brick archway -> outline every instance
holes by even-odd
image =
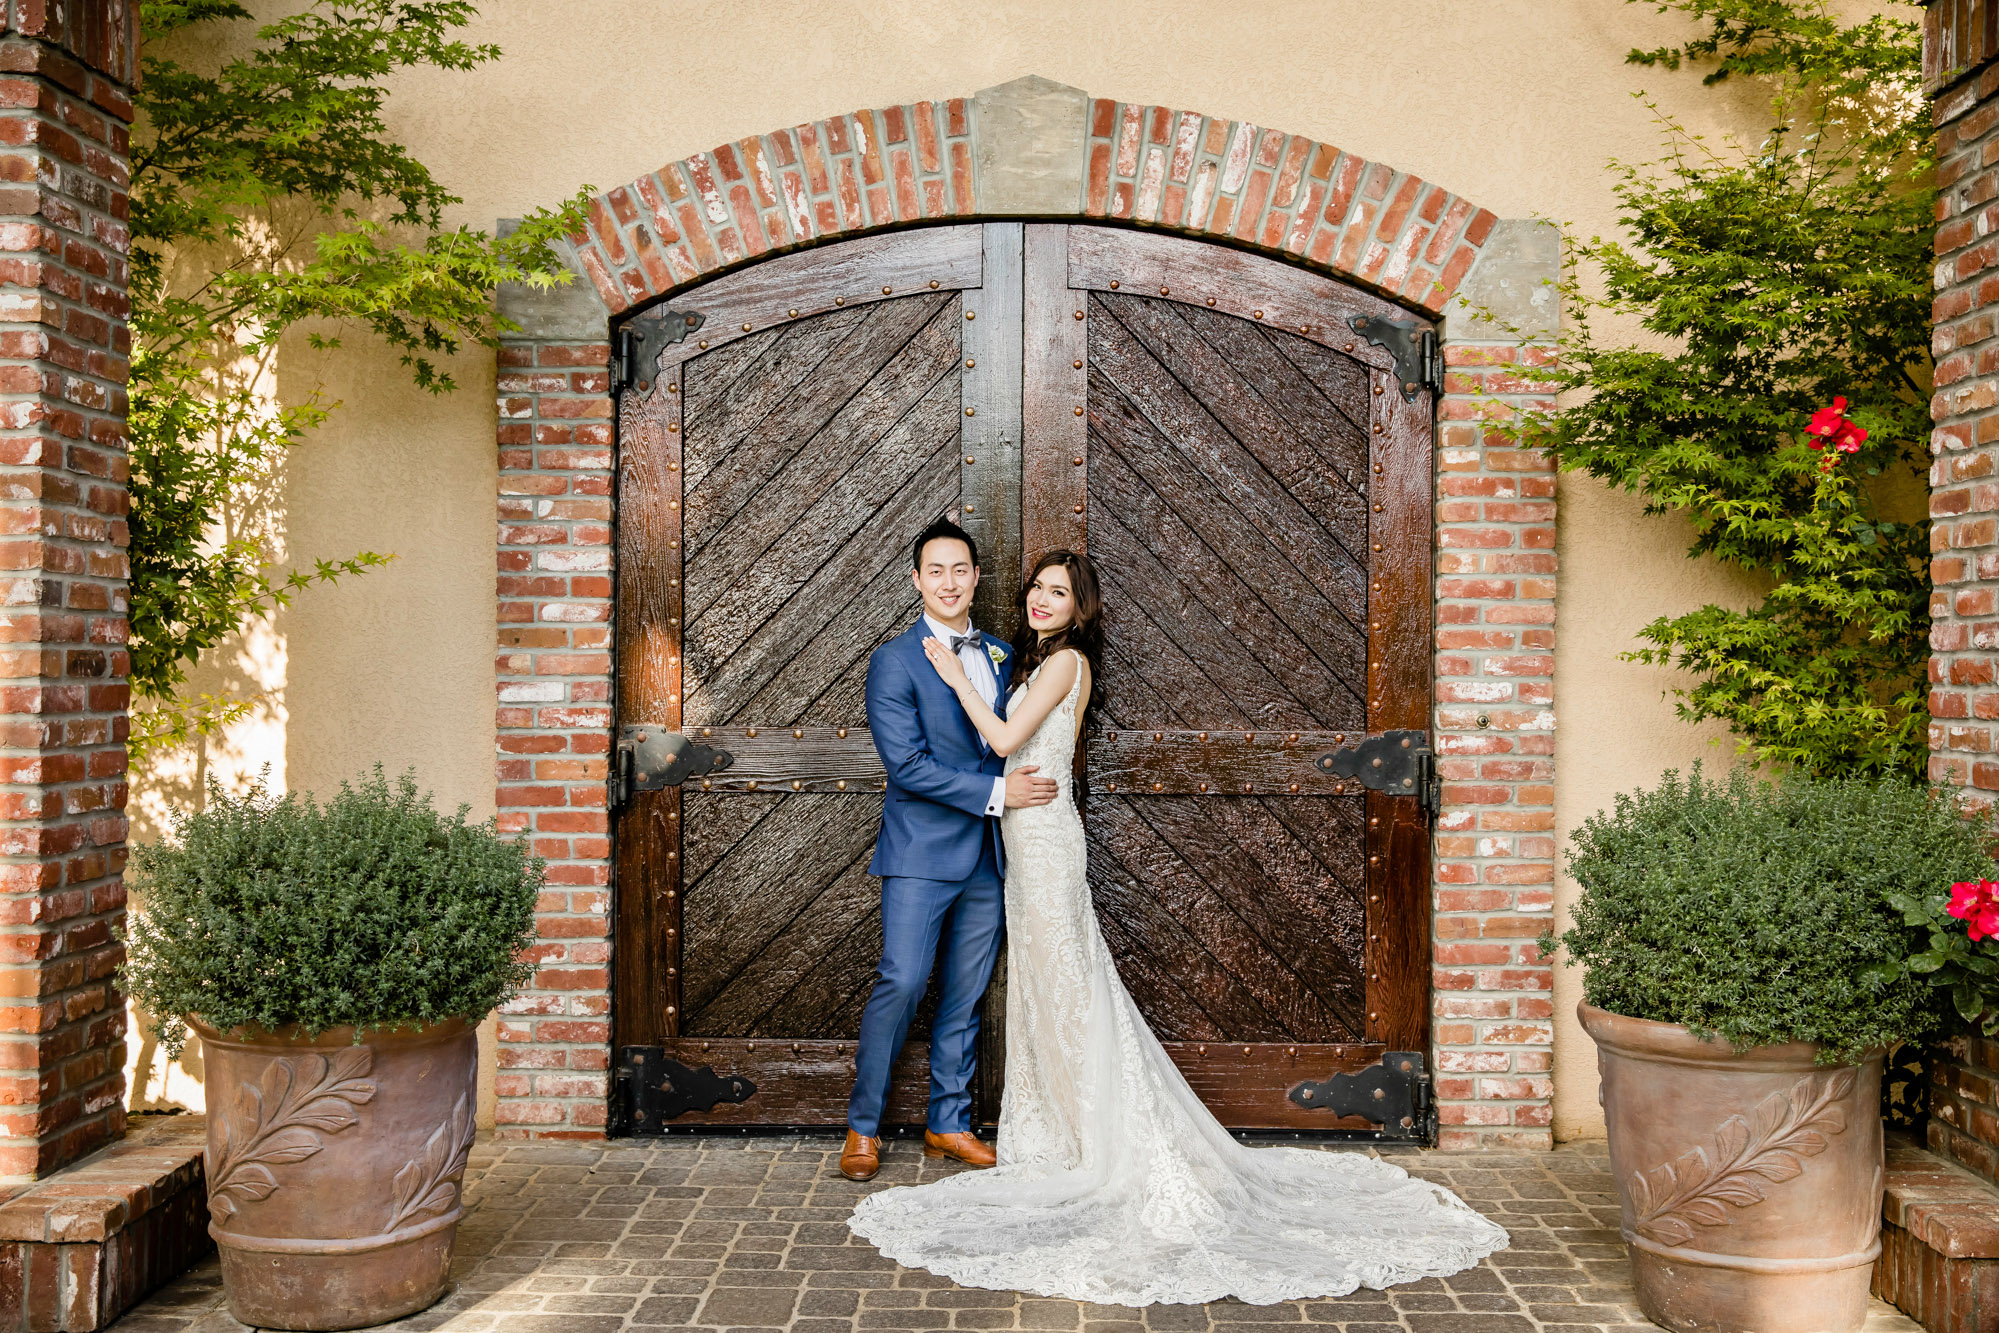
[[[574,259],[613,315],[772,252],[898,226],[996,216],[1070,216],[1151,226],[1279,254],[1435,315],[1443,312],[1493,231],[1497,216],[1442,187],[1304,136],[1189,111],[1101,99],[1030,76],[973,96],[860,111],[740,140],[671,163],[591,200],[589,230],[576,238]]]
[[[1555,857],[1553,795],[1554,476],[1547,462],[1486,434],[1481,423],[1535,400],[1510,368],[1555,327],[1556,239],[1545,224],[1502,220],[1444,188],[1309,138],[1187,111],[1102,100],[1036,77],[962,98],[858,112],[737,141],[672,163],[596,198],[571,258],[584,281],[552,294],[502,290],[502,307],[521,327],[500,350],[496,801],[503,830],[529,837],[551,868],[541,912],[537,985],[499,1017],[498,1122],[503,1133],[592,1138],[604,1133],[610,1047],[610,843],[605,791],[611,736],[615,435],[609,333],[617,318],[728,270],[783,252],[897,227],[1013,216],[1144,226],[1276,255],[1441,318],[1446,377],[1438,397],[1434,727],[1445,791],[1433,849],[1433,1065],[1446,1147],[1549,1147],[1552,1131],[1553,976],[1533,940],[1551,921]]]

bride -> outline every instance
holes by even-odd
[[[995,1168],[876,1193],[861,1200],[848,1225],[892,1260],[972,1286],[1131,1306],[1238,1299],[1255,1305],[1349,1292],[1459,1272],[1507,1244],[1507,1233],[1450,1194],[1366,1153],[1241,1146],[1206,1110],[1155,1038],[1119,978],[1096,921],[1086,878],[1086,839],[1067,779],[1103,645],[1097,582],[1088,556],[1057,550],[1040,557],[1024,591],[1014,690],[1004,721],[982,700],[957,656],[933,638],[923,644],[929,660],[994,751],[1062,780],[1054,803],[1004,812],[1008,967],[1005,1077]]]

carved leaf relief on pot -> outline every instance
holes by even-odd
[[[458,1201],[459,1187],[477,1129],[466,1097],[461,1094],[448,1121],[429,1136],[421,1159],[407,1162],[394,1176],[394,1209],[386,1230],[393,1232],[408,1224],[447,1212]]]
[[[1846,1125],[1842,1102],[1853,1090],[1857,1072],[1850,1068],[1807,1076],[1789,1090],[1770,1093],[1745,1116],[1735,1114],[1722,1123],[1708,1145],[1693,1148],[1671,1162],[1632,1175],[1629,1191],[1637,1233],[1662,1244],[1684,1245],[1693,1239],[1696,1226],[1729,1226],[1730,1208],[1747,1209],[1765,1200],[1767,1187],[1793,1179],[1804,1171],[1804,1158],[1819,1155]]]
[[[272,1059],[257,1084],[243,1083],[229,1112],[223,1116],[206,1164],[209,1183],[209,1209],[214,1222],[225,1222],[244,1203],[266,1199],[280,1186],[272,1167],[303,1161],[323,1150],[322,1135],[347,1129],[359,1122],[358,1107],[372,1100],[378,1089],[364,1077],[372,1071],[372,1052],[363,1046],[334,1054]]]

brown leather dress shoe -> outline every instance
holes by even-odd
[[[864,1136],[850,1129],[839,1162],[841,1173],[850,1180],[865,1181],[874,1177],[880,1169],[881,1142],[879,1138]]]
[[[926,1130],[924,1140],[924,1156],[930,1158],[950,1157],[974,1167],[992,1167],[996,1162],[996,1155],[993,1149],[970,1132],[960,1132],[940,1135]]]

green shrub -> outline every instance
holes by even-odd
[[[534,970],[521,956],[533,940],[533,917],[545,869],[523,844],[501,839],[490,824],[468,824],[464,806],[450,819],[439,814],[408,772],[391,785],[378,765],[371,777],[342,790],[324,806],[295,793],[274,800],[260,781],[239,798],[211,784],[207,809],[175,817],[171,842],[134,848],[134,887],[143,894],[143,908],[131,917],[123,984],[159,1022],[162,1044],[176,1057],[187,1036],[183,1016],[192,1015],[219,1029],[299,1025],[308,1035],[350,1023],[360,1029],[418,1025],[458,1017],[477,1021],[519,992]]]
[[[1755,782],[1740,769],[1721,782],[1705,779],[1698,764],[1685,779],[1670,771],[1655,790],[1618,795],[1613,811],[1596,814],[1574,833],[1567,864],[1582,891],[1573,927],[1560,937],[1571,962],[1587,967],[1583,993],[1590,1004],[1625,1016],[1679,1024],[1737,1046],[1796,1041],[1818,1042],[1828,1063],[1929,1032],[1943,1020],[1953,994],[1966,1018],[1988,1011],[1993,962],[1944,911],[1952,882],[1996,875],[1985,832],[1960,816],[1954,798],[1891,778],[1791,779],[1779,785]],[[1983,964],[1983,973],[1926,965],[1942,937],[1965,944],[1964,958]]]

